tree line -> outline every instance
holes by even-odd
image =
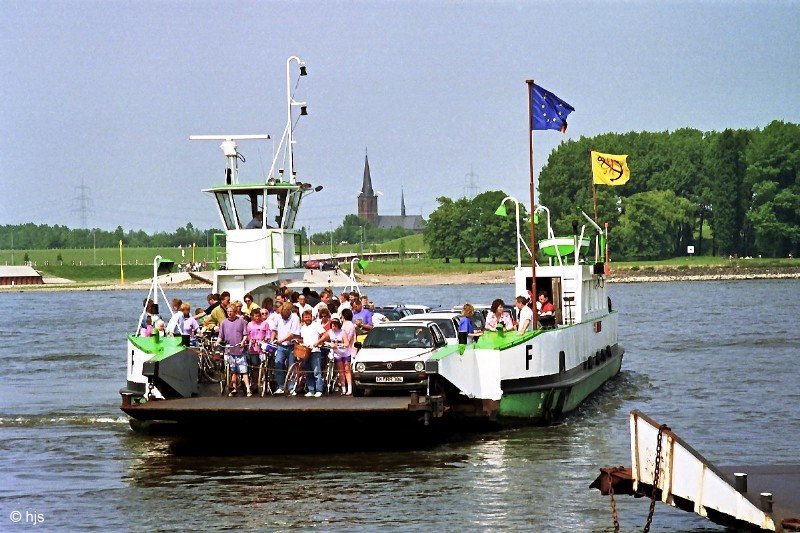
[[[626,185],[616,187],[596,186],[599,222],[610,222],[610,251],[617,259],[661,259],[686,254],[686,246],[695,245],[695,253],[711,253],[716,255],[785,257],[800,252],[800,125],[774,121],[762,129],[707,132],[687,128],[671,132],[633,132],[622,134],[611,133],[564,142],[550,156],[540,175],[538,187],[540,201],[551,209],[557,233],[570,234],[569,227],[578,207],[590,215],[594,212],[588,151],[595,149],[605,153],[627,154],[632,177]],[[702,249],[703,239],[711,236],[710,249]]]
[[[27,223],[25,224],[0,226],[0,249],[8,250],[39,249],[57,249],[108,248],[117,247],[120,240],[128,247],[188,247],[194,243],[200,246],[206,246],[207,238],[210,244],[212,234],[222,232],[217,229],[200,230],[188,223],[172,232],[160,232],[150,235],[141,230],[125,232],[120,225],[113,231],[99,229],[73,228],[59,225],[52,226],[40,224]]]
[[[650,132],[608,133],[564,142],[551,154],[538,179],[538,201],[550,209],[556,235],[572,235],[572,221],[585,222],[579,211],[594,215],[590,155],[592,149],[607,153],[627,154],[632,177],[627,184],[618,187],[596,186],[598,223],[609,222],[609,250],[615,259],[650,260],[686,255],[688,246],[695,246],[695,254],[784,257],[800,253],[800,125],[774,121],[762,129],[707,132],[686,128],[670,132]],[[432,257],[463,260],[468,257],[513,260],[515,253],[513,204],[509,204],[507,217],[498,217],[493,213],[505,195],[502,191],[491,191],[470,199],[437,198],[439,205],[431,215],[424,236]],[[523,237],[526,241],[529,229],[527,215],[522,207],[521,220]],[[543,216],[536,233],[544,236],[545,222]]]
[[[474,199],[462,198],[455,200],[445,197],[436,198],[439,205],[430,216],[425,229],[423,238],[429,248],[429,255],[434,258],[442,258],[446,263],[455,258],[463,263],[468,258],[476,258],[478,262],[485,259],[508,262],[516,260],[516,216],[513,202],[506,203],[507,215],[498,217],[495,213],[506,194],[502,191],[489,191],[477,195]],[[525,239],[528,217],[524,205],[520,204],[520,229]]]
[[[380,243],[414,234],[414,231],[400,227],[388,228],[380,228],[354,214],[349,214],[344,217],[341,225],[331,231],[318,232],[310,236],[314,245],[323,245],[331,241],[335,244],[344,243],[350,244],[367,243]],[[301,228],[301,232],[305,238],[305,228]]]
[[[220,229],[199,229],[188,223],[172,232],[158,232],[151,235],[141,230],[130,230],[126,232],[120,225],[113,231],[98,229],[75,228],[59,225],[52,226],[41,224],[26,223],[15,225],[0,225],[0,250],[109,248],[117,247],[120,240],[128,247],[188,247],[194,243],[199,246],[212,245],[213,233],[223,233]],[[361,242],[362,236],[365,243],[378,243],[410,235],[415,232],[400,227],[385,229],[379,228],[361,219],[355,214],[346,215],[341,225],[334,229],[332,236],[335,244],[342,242],[353,244]],[[310,237],[316,245],[329,243],[331,232],[321,232]],[[307,240],[306,227],[297,228],[304,242]]]

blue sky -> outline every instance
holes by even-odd
[[[326,187],[308,198],[297,222],[320,232],[355,211],[365,152],[368,148],[374,187],[384,193],[378,202],[380,214],[399,214],[400,188],[404,188],[408,214],[430,214],[437,196],[461,197],[471,167],[482,190],[501,189],[524,200],[528,195],[526,80],[532,78],[574,106],[566,136],[553,131],[535,133],[535,162],[539,169],[558,142],[610,131],[658,131],[689,127],[707,130],[762,127],[774,119],[800,123],[800,2],[238,2],[4,1],[0,10],[0,182],[0,225],[28,222],[81,226],[77,199],[82,179],[92,208],[86,215],[88,227],[171,231],[189,221],[201,228],[221,225],[210,197],[199,191],[222,180],[224,160],[215,142],[188,142],[190,133],[280,133],[285,123],[285,60],[298,54],[309,66],[295,96],[308,102],[309,112],[296,126],[298,179]],[[272,143],[245,142],[239,146],[248,160],[240,169],[242,180],[260,178],[271,161]]]

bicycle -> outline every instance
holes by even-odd
[[[208,343],[204,342],[198,346],[198,383],[203,382],[218,383],[222,380],[224,371],[224,363],[223,356]]]
[[[326,346],[329,350],[327,354],[326,361],[327,361],[324,380],[325,380],[325,391],[327,395],[332,395],[339,388],[339,373],[335,363],[333,353],[334,343],[326,343]]]
[[[220,380],[220,392],[221,396],[230,395],[233,389],[231,389],[232,379],[232,371],[231,364],[232,357],[230,353],[231,348],[234,348],[241,345],[226,345],[222,347],[223,351],[224,367],[224,380]],[[252,390],[252,379],[251,381],[252,373],[251,366],[247,364],[248,370],[247,375],[251,385],[250,389]],[[240,386],[246,386],[244,383],[244,374],[241,374],[238,381]]]
[[[262,353],[259,358],[258,375],[256,382],[260,396],[263,398],[268,391],[271,396],[275,394],[273,387],[275,371],[275,353],[277,346],[264,341],[261,345],[262,349]]]
[[[306,377],[303,367],[305,362],[311,354],[311,348],[300,344],[295,344],[294,349],[295,362],[291,364],[287,371],[283,389],[287,395],[296,395],[298,391],[302,391],[305,387]]]

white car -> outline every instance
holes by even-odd
[[[474,310],[474,315],[480,315],[483,322],[486,318],[491,311],[490,309],[490,305],[478,304],[473,304]],[[452,312],[456,312],[460,314],[462,312],[463,306],[454,306],[451,310]],[[482,325],[479,329],[483,329]],[[478,327],[476,323],[476,328]]]
[[[416,315],[430,312],[431,308],[427,306],[422,305],[406,304],[402,304],[394,307],[399,307],[403,308],[413,315]]]
[[[415,320],[423,320],[435,322],[441,330],[448,344],[458,344],[458,323],[461,316],[460,313],[450,312],[437,312],[433,313],[429,312],[428,313],[418,314],[402,318],[400,322]]]
[[[447,341],[440,328],[435,322],[427,320],[405,320],[377,324],[369,331],[352,363],[354,390],[354,395],[358,396],[363,395],[365,390],[400,390],[405,391],[426,389],[427,384],[427,376],[425,372],[425,361],[440,349],[447,346]]]

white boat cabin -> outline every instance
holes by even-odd
[[[606,290],[602,264],[580,264],[576,265],[552,266],[536,266],[536,291],[546,293],[555,307],[555,326],[565,326],[598,319],[608,314],[610,306]],[[515,294],[527,295],[531,289],[531,267],[515,268]]]
[[[295,219],[303,194],[311,189],[311,185],[303,183],[276,182],[269,184],[246,183],[238,184],[220,185],[203,191],[213,194],[224,227],[226,256],[225,261],[226,270],[266,270],[295,268],[295,238],[297,234],[293,227]]]

